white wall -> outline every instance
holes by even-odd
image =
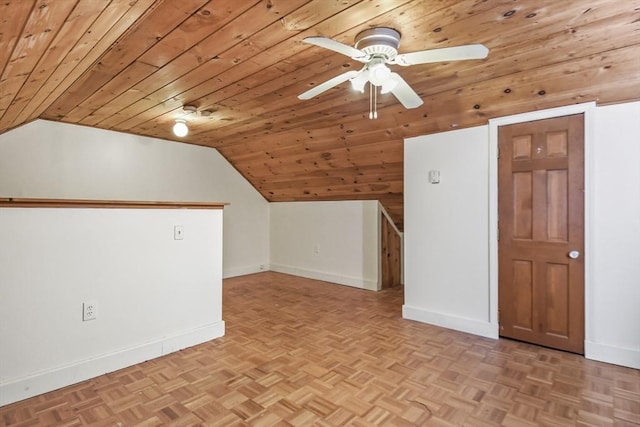
[[[0,208],[0,406],[112,371],[224,335],[222,316],[222,210],[160,209],[90,209]],[[82,322],[82,304],[86,301],[97,302],[98,319]],[[184,226],[184,240],[174,240],[174,225]]]
[[[485,126],[408,139],[405,143],[405,228],[404,233],[405,255],[405,303],[402,315],[407,318],[461,330],[485,336],[492,336],[492,327],[489,321],[488,242],[488,130]],[[429,184],[428,174],[430,170],[440,170],[440,184]]]
[[[497,293],[496,284],[497,258],[495,254],[497,200],[493,187],[496,182],[495,139],[485,126],[410,139],[405,142],[405,304],[403,311],[405,317],[490,337],[497,337]],[[640,193],[640,102],[594,108],[593,115],[587,107],[586,186],[587,211],[586,216],[586,328],[585,357],[632,367],[640,368]],[[586,107],[572,106],[547,112],[536,112],[516,119],[533,120],[544,116],[572,114]],[[442,184],[433,185],[425,183],[429,169],[441,169]]]
[[[596,108],[594,129],[595,133],[592,167],[593,220],[591,230],[591,254],[593,259],[589,270],[592,289],[589,312],[586,348],[587,354],[596,359],[633,367],[640,368],[640,102]]]
[[[375,201],[338,201],[336,202],[284,202],[271,204],[271,270],[356,287],[373,290],[379,290],[379,203]]]
[[[258,272],[261,266],[269,263],[269,208],[266,200],[214,149],[80,126],[38,120],[0,135],[0,197],[187,201],[231,202],[224,212],[224,277]]]

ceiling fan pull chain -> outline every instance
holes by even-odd
[[[373,88],[374,92],[374,109],[373,118],[376,119],[377,119],[378,116],[377,111],[377,97],[378,87],[376,86]]]
[[[370,109],[369,114],[369,119],[373,119],[373,95],[372,91],[373,89],[373,85],[369,83],[369,89],[370,101],[369,105]]]
[[[370,88],[369,92],[370,98],[370,106],[369,119],[376,119],[378,118],[377,109],[377,86],[373,85],[374,84],[369,83],[369,88]]]

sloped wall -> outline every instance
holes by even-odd
[[[0,135],[0,197],[133,200],[161,200],[186,201],[231,202],[224,212],[224,248],[223,275],[227,277],[256,272],[269,263],[269,203],[214,149],[74,125],[38,120]]]

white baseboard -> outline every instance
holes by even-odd
[[[12,403],[64,387],[158,357],[223,336],[225,332],[225,324],[223,320],[212,324],[130,348],[75,363],[66,366],[58,367],[31,375],[27,377],[16,379],[0,385],[0,407]]]
[[[640,369],[640,350],[637,350],[612,346],[589,341],[585,341],[585,358],[595,360],[636,369]]]
[[[261,264],[259,265],[253,265],[249,266],[232,268],[228,269],[223,269],[223,279],[252,274],[267,271],[270,269],[269,264]]]
[[[359,277],[345,276],[327,272],[307,269],[291,266],[276,264],[271,264],[270,267],[271,271],[283,273],[318,280],[354,287],[368,290],[377,291],[379,290],[377,281],[369,280]]]
[[[403,318],[417,321],[464,332],[489,338],[498,339],[499,333],[499,329],[497,324],[475,320],[427,310],[421,308],[403,305]]]

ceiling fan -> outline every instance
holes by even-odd
[[[387,65],[394,65],[407,66],[427,63],[485,58],[489,51],[483,44],[475,44],[397,54],[401,36],[399,32],[391,28],[381,27],[366,30],[359,33],[355,38],[355,47],[350,46],[326,37],[306,37],[304,42],[328,49],[345,55],[365,64],[363,68],[358,71],[348,71],[326,81],[299,95],[298,98],[302,100],[310,99],[348,80],[352,83],[354,89],[364,93],[365,84],[370,82],[371,101],[370,118],[377,118],[374,101],[379,86],[382,94],[391,92],[405,108],[412,109],[422,105],[423,101],[399,74],[391,71]]]

